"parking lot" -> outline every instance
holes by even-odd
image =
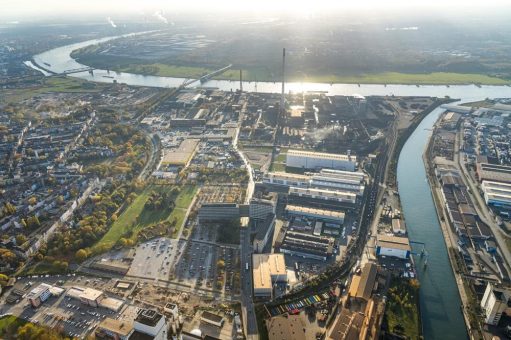
[[[161,238],[140,244],[136,249],[132,263],[127,275],[135,277],[159,280],[168,280],[172,272],[173,264],[183,251],[185,243],[186,242],[173,239],[165,238]]]

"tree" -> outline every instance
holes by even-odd
[[[75,256],[76,260],[80,262],[84,261],[87,257],[88,256],[87,251],[83,249],[79,249],[76,253]]]
[[[118,242],[118,244],[122,247],[126,247],[127,243],[128,243],[126,238],[120,238]]]
[[[16,243],[16,245],[20,246],[21,245],[25,243],[27,239],[26,238],[23,234],[19,234],[15,237]]]
[[[28,204],[32,206],[34,206],[37,202],[37,198],[35,196],[31,196],[28,200]]]
[[[219,270],[223,270],[225,267],[225,261],[221,259],[217,261],[217,266]]]
[[[5,286],[7,283],[9,279],[9,277],[8,276],[4,274],[0,274],[0,284],[1,286]]]

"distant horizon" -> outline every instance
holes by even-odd
[[[47,0],[42,7],[40,1],[34,0],[4,0],[0,14],[0,24],[28,21],[41,21],[53,19],[66,19],[108,16],[113,17],[139,16],[152,17],[156,21],[164,22],[175,15],[222,15],[228,17],[240,15],[265,17],[275,15],[298,17],[339,14],[357,12],[362,16],[366,15],[370,16],[376,13],[391,13],[406,12],[417,16],[434,13],[456,11],[452,14],[468,13],[493,12],[500,15],[502,10],[511,10],[511,3],[506,0],[431,0],[427,1],[419,0],[391,0],[387,1],[369,0],[361,0],[350,2],[326,0],[309,1],[275,0],[244,1],[222,0],[214,2],[202,0],[191,0],[180,3],[172,3],[162,0],[147,0],[143,2],[136,0],[111,0],[106,2],[98,0],[78,1]]]

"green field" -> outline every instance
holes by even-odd
[[[108,249],[114,246],[121,237],[126,237],[136,241],[138,233],[145,228],[165,220],[172,221],[175,217],[176,221],[176,226],[181,226],[187,209],[197,190],[196,186],[186,186],[182,188],[175,200],[176,207],[171,211],[167,210],[153,211],[144,209],[145,204],[149,197],[152,191],[157,191],[170,190],[172,187],[164,186],[149,186],[133,201],[112,225],[109,230],[98,243],[94,246],[93,250],[101,250]],[[177,235],[177,231],[175,231],[173,236]]]
[[[43,84],[30,88],[12,89],[0,90],[0,102],[5,101],[6,103],[13,102],[18,102],[41,94],[58,92],[71,93],[93,93],[102,91],[106,85],[97,83],[90,82],[76,78],[61,76],[56,77],[50,77],[44,78]]]
[[[176,219],[176,228],[171,236],[175,239],[178,235],[184,220],[186,212],[194,197],[197,192],[198,187],[194,186],[186,186],[182,188],[182,189],[176,200],[176,206],[169,217],[169,221],[170,220]]]
[[[511,84],[511,81],[482,74],[470,73],[461,73],[439,72],[419,74],[414,74],[395,72],[372,73],[368,74],[348,75],[337,74],[335,69],[331,74],[299,75],[288,75],[288,81],[295,82],[349,83],[354,84],[401,84],[424,85],[449,85],[470,84],[493,85],[502,85]],[[198,78],[214,70],[215,69],[202,67],[170,65],[159,63],[141,65],[139,64],[132,64],[128,66],[121,67],[119,71],[150,75],[190,78]],[[263,68],[243,69],[243,79],[250,81],[279,81],[273,74]],[[239,80],[239,69],[230,69],[214,78],[219,79],[236,81]]]

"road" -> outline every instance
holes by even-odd
[[[150,153],[149,159],[143,169],[140,173],[138,178],[144,180],[151,174],[151,170],[154,169],[155,164],[158,160],[158,156],[160,149],[160,144],[156,134],[152,134],[150,137],[152,145],[151,155]]]
[[[251,259],[253,250],[250,241],[249,219],[245,217],[241,219],[240,241],[241,245],[241,263],[240,274],[241,289],[242,315],[244,330],[247,339],[259,339],[254,306],[252,298],[252,277],[251,273],[252,261]],[[240,128],[239,122],[235,137],[233,141],[233,147],[243,161],[245,165],[249,175],[245,199],[245,204],[249,204],[253,194],[255,185],[253,178],[253,170],[245,155],[238,147],[238,139]],[[246,102],[242,108],[239,120],[242,123],[246,108]],[[246,263],[248,263],[249,268],[246,270]]]

